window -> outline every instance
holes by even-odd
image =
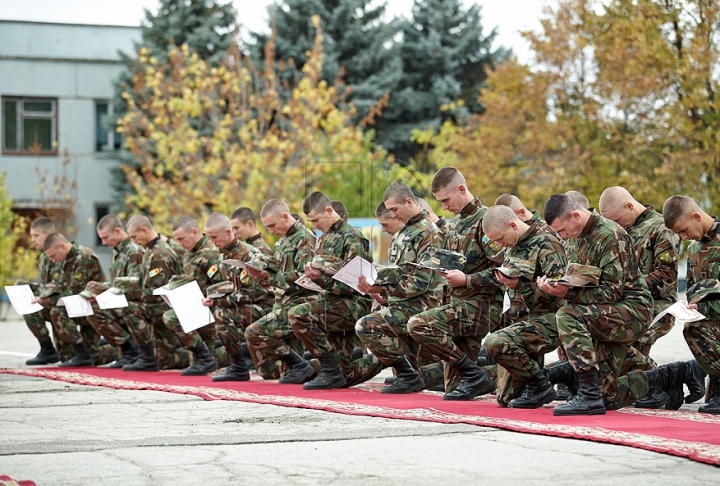
[[[101,152],[107,147],[117,150],[122,147],[123,139],[122,135],[116,132],[108,132],[105,127],[104,120],[107,115],[113,113],[113,106],[108,100],[103,100],[95,102],[96,109],[95,113],[96,129],[95,152]]]
[[[2,119],[3,125],[2,148],[4,153],[31,154],[56,154],[57,138],[57,99],[51,99],[8,97],[2,97]]]

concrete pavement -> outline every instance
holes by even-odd
[[[131,391],[83,386],[23,376],[0,375],[0,475],[33,480],[39,485],[261,484],[396,484],[462,484],[487,482],[495,485],[535,483],[556,485],[599,484],[716,485],[719,468],[667,455],[606,444],[515,433],[468,425],[453,425],[344,415],[326,412],[229,401],[205,401],[197,397],[151,391]],[[10,321],[0,322],[0,367],[25,367],[24,361],[37,352],[37,343],[22,321],[11,311]],[[653,357],[660,363],[691,357],[677,327],[653,349]],[[698,409],[696,404],[684,406],[690,410]]]

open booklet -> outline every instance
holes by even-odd
[[[172,289],[170,289],[165,286],[155,289],[152,294],[162,296],[172,307],[185,333],[193,331],[207,325],[215,322],[212,312],[210,307],[203,305],[204,296],[197,282],[193,281]]]
[[[655,323],[669,313],[679,320],[686,322],[693,322],[706,319],[706,317],[695,309],[687,309],[688,304],[683,301],[678,301],[666,309],[658,313],[650,325]]]
[[[5,286],[5,290],[12,305],[16,312],[21,315],[31,314],[39,311],[43,309],[43,306],[37,303],[31,303],[35,298],[30,285],[25,285]]]
[[[110,309],[123,308],[128,306],[128,302],[124,294],[116,294],[108,290],[96,296],[95,299],[101,310]]]
[[[313,280],[308,277],[303,273],[295,280],[295,284],[312,291],[319,292],[323,291],[323,288],[316,284]]]
[[[373,265],[373,264],[361,257],[357,256],[338,271],[332,278],[345,284],[364,295],[365,293],[360,291],[358,288],[359,280],[360,276],[365,276],[368,284],[373,285],[378,275],[377,271]]]
[[[65,306],[68,317],[72,318],[79,317],[89,316],[94,314],[91,303],[88,299],[80,295],[73,295],[60,298],[57,302],[57,306]]]

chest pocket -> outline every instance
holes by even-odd
[[[720,279],[720,257],[718,258],[709,258],[708,263],[706,267],[703,271],[702,279]]]

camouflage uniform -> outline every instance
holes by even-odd
[[[223,266],[222,271],[224,280],[233,282],[235,291],[231,294],[215,300],[213,307],[213,312],[216,322],[218,337],[229,354],[241,353],[241,344],[245,339],[244,330],[252,323],[271,311],[273,296],[272,288],[268,285],[264,286],[252,279],[242,271],[237,270],[233,267]],[[219,249],[223,259],[231,259],[245,262],[249,260],[251,255],[259,251],[253,246],[234,238],[227,248]],[[263,359],[257,353],[249,352],[259,373],[264,379],[277,378],[277,368],[274,364]]]
[[[176,338],[174,333],[166,327],[162,319],[163,315],[167,309],[167,305],[161,296],[152,295],[154,290],[167,284],[171,276],[182,273],[182,266],[181,257],[177,255],[170,245],[159,236],[145,245],[140,267],[140,287],[138,291],[126,292],[126,297],[129,303],[127,310],[129,316],[126,321],[137,345],[154,344],[158,363],[161,369],[180,369],[188,367],[191,363],[192,352],[182,348],[175,349]]]
[[[244,242],[258,250],[264,254],[271,256],[273,255],[273,251],[267,243],[259,232],[258,234],[247,239]]]
[[[54,305],[50,313],[51,321],[58,340],[68,347],[85,342],[96,365],[109,363],[117,359],[117,351],[113,346],[107,345],[101,346],[99,336],[87,317],[69,318],[65,306]],[[71,248],[62,264],[63,291],[59,294],[59,298],[78,294],[85,289],[88,282],[92,281],[101,282],[105,280],[99,259],[96,254],[86,247],[73,243]]]
[[[283,237],[275,244],[274,257],[279,263],[278,273],[269,273],[269,284],[275,288],[275,302],[272,311],[246,328],[245,335],[249,349],[255,355],[252,359],[259,361],[266,360],[276,365],[280,355],[288,355],[291,347],[302,354],[301,347],[295,337],[287,315],[292,307],[315,298],[313,292],[293,283],[303,271],[305,264],[312,261],[316,237],[301,220],[297,220]]]
[[[489,353],[511,375],[512,380],[498,380],[497,401],[502,405],[506,405],[522,393],[522,385],[542,372],[542,361],[545,354],[555,349],[559,344],[557,329],[555,323],[555,313],[562,304],[562,301],[538,289],[536,279],[542,276],[558,279],[564,274],[567,264],[564,249],[559,239],[547,232],[539,222],[534,222],[519,239],[516,246],[506,252],[506,256],[528,261],[536,266],[531,280],[520,278],[517,288],[509,290],[511,301],[519,297],[526,304],[529,311],[527,317],[487,336],[485,345]]]
[[[621,376],[623,367],[628,355],[642,356],[631,346],[645,331],[652,317],[652,298],[637,265],[635,252],[630,238],[625,231],[613,222],[602,217],[591,209],[592,214],[577,241],[577,263],[597,267],[602,271],[598,287],[572,288],[566,294],[567,304],[557,311],[556,320],[560,339],[568,359],[577,372],[599,369],[599,384],[607,409],[617,409],[630,404],[647,393],[647,380],[644,374],[632,373]]]
[[[127,312],[127,308],[110,309],[104,310],[100,309],[96,302],[92,302],[94,314],[87,317],[94,327],[109,343],[119,347],[131,337],[127,330],[126,319],[132,318],[132,314]],[[116,277],[139,277],[140,273],[142,257],[142,248],[132,242],[129,237],[127,238],[113,248],[110,270],[110,282],[100,284],[106,290]]]
[[[208,286],[223,281],[223,274],[220,253],[207,237],[203,235],[194,248],[185,254],[183,264],[183,274],[192,277],[198,284],[203,293]],[[214,354],[219,366],[225,366],[230,362],[224,348],[215,349],[215,341],[217,336],[215,324],[211,324],[204,326],[198,330],[185,333],[173,309],[168,309],[163,316],[163,321],[168,330],[173,332],[182,345],[188,348],[198,347],[204,341],[211,354]]]
[[[22,315],[29,329],[40,343],[50,340],[50,333],[45,322],[51,322],[50,311],[60,297],[56,294],[52,294],[49,305],[43,306],[43,309],[35,313]],[[38,265],[39,285],[32,285],[35,291],[36,296],[40,294],[45,288],[45,284],[59,283],[63,280],[62,276],[63,268],[62,262],[55,263],[42,251],[39,256]],[[55,344],[62,362],[68,360],[72,354],[72,345],[63,344],[55,335]]]
[[[317,300],[297,305],[289,310],[288,319],[295,335],[313,355],[318,357],[332,352],[340,369],[346,378],[346,386],[352,386],[366,381],[379,373],[384,368],[375,356],[368,356],[352,361],[351,356],[356,345],[356,337],[354,331],[355,322],[370,311],[371,301],[370,296],[362,295],[322,271],[314,282],[324,289]],[[372,263],[368,239],[358,230],[339,219],[316,241],[315,254],[321,256],[325,255],[339,258],[342,267],[358,256]]]
[[[673,232],[665,227],[663,217],[655,211],[652,206],[646,206],[646,210],[640,214],[633,225],[626,230],[632,241],[637,253],[637,260],[639,268],[651,293],[654,303],[653,312],[655,316],[677,301],[677,280],[678,266],[677,257],[680,247],[679,237]],[[667,315],[651,326],[647,332],[632,346],[647,356],[651,347],[659,338],[669,333],[675,323],[672,314]]]
[[[408,330],[412,338],[421,345],[420,354],[430,361],[444,361],[449,364],[456,364],[465,354],[472,362],[476,362],[483,337],[499,327],[503,305],[504,292],[500,284],[493,276],[493,267],[502,263],[502,259],[498,255],[499,248],[485,236],[482,230],[482,219],[488,209],[476,197],[463,208],[458,218],[449,223],[445,239],[445,248],[463,254],[467,259],[463,271],[467,276],[467,285],[450,288],[449,303],[423,312],[408,320]],[[447,392],[453,391],[460,381],[462,376],[449,365],[445,370],[445,387]]]
[[[442,296],[442,287],[443,281],[435,271],[424,270],[408,264],[418,262],[422,254],[431,248],[441,248],[442,237],[435,225],[421,212],[409,220],[404,227],[393,236],[388,252],[388,263],[400,267],[403,276],[396,285],[383,285],[381,295],[387,299],[387,303],[377,311],[363,317],[356,322],[355,329],[358,337],[377,358],[387,366],[391,366],[404,356],[421,375],[428,386],[434,386],[438,378],[429,376],[421,369],[424,364],[419,357],[419,346],[408,336],[407,322],[410,317],[438,305]]]
[[[707,317],[707,320],[685,323],[683,334],[691,351],[704,371],[712,378],[720,375],[720,301],[716,298],[706,298],[698,302],[698,311]],[[687,280],[689,288],[698,283],[707,280],[708,285],[717,284],[720,277],[720,219],[715,217],[715,222],[700,241],[693,241],[688,247]],[[688,295],[688,299],[692,299],[692,295]]]

